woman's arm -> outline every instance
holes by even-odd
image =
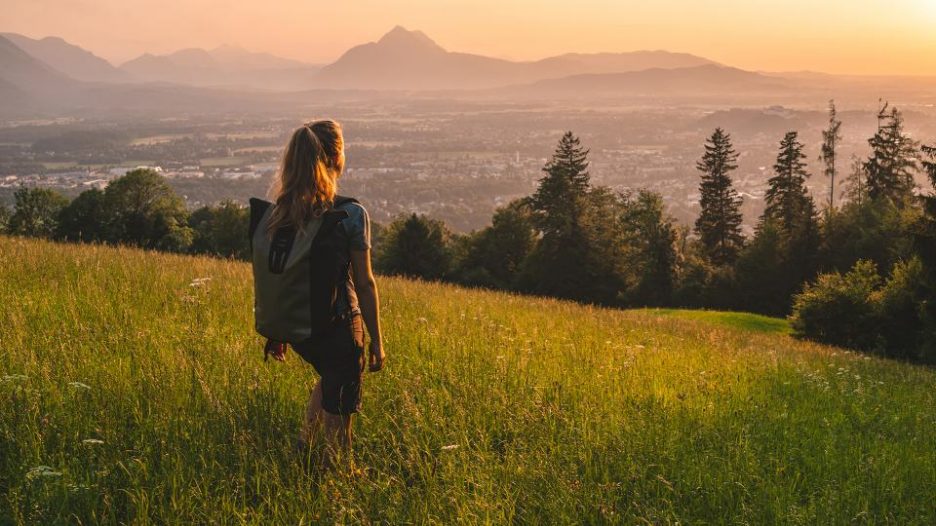
[[[383,366],[385,358],[382,342],[382,338],[379,320],[379,301],[377,287],[371,264],[370,249],[365,250],[351,250],[352,277],[359,302],[364,323],[370,336],[369,355],[369,369],[373,372],[379,371]]]

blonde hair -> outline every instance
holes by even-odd
[[[337,189],[337,180],[344,168],[343,139],[340,125],[332,120],[320,120],[305,124],[294,131],[284,151],[281,164],[270,191],[273,206],[267,232],[271,235],[280,227],[292,226],[301,231],[310,218],[318,216],[333,205]]]

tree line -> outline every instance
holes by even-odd
[[[805,184],[811,176],[797,131],[788,131],[781,139],[765,195],[765,207],[749,239],[742,234],[741,198],[731,179],[739,156],[728,133],[719,127],[708,138],[696,167],[699,173],[700,215],[691,227],[680,225],[666,213],[662,195],[647,190],[617,191],[590,183],[588,150],[571,131],[562,136],[534,193],[496,210],[489,227],[466,234],[455,234],[441,221],[415,213],[399,217],[384,228],[374,224],[375,266],[382,273],[626,307],[659,306],[745,310],[773,315],[789,315],[796,333],[812,339],[914,360],[936,361],[936,244],[936,197],[917,191],[913,176],[922,171],[936,188],[936,146],[919,145],[904,130],[901,112],[885,103],[879,110],[877,131],[868,141],[868,157],[854,160],[843,185],[837,152],[842,126],[830,101],[828,126],[823,132],[819,160],[830,187],[829,199],[820,210]],[[13,211],[0,208],[0,228],[9,233],[66,240],[127,244],[145,248],[247,259],[249,253],[247,208],[229,201],[190,212],[161,176],[149,170],[135,170],[111,182],[104,190],[87,190],[70,202],[52,189],[18,189]],[[836,203],[836,183],[845,189],[842,203]]]
[[[227,201],[215,206],[205,206],[190,213],[184,203],[161,175],[149,169],[137,169],[111,181],[103,190],[95,188],[84,191],[71,201],[53,189],[21,187],[15,192],[13,210],[0,206],[0,232],[65,241],[119,244],[172,252],[202,254],[245,259],[249,256],[249,242],[246,238],[246,226],[249,221],[249,210],[238,203]]]
[[[842,125],[832,101],[818,161],[829,184],[829,200],[818,206],[806,187],[811,176],[803,143],[792,129],[781,138],[764,197],[765,206],[750,239],[742,234],[742,199],[731,179],[739,156],[728,133],[719,127],[709,136],[696,167],[699,173],[700,214],[690,229],[667,215],[661,195],[645,190],[618,192],[591,184],[588,171],[588,151],[571,131],[562,136],[534,194],[517,200],[496,211],[491,226],[464,236],[451,233],[442,222],[415,214],[397,219],[385,229],[377,261],[382,272],[627,307],[656,306],[729,309],[789,316],[798,336],[907,359],[936,362],[936,199],[929,192],[919,193],[913,176],[923,171],[936,189],[936,146],[920,145],[905,132],[901,112],[885,103],[879,110],[877,132],[868,140],[869,154],[865,159],[854,159],[845,184],[841,182],[838,151]],[[836,203],[837,187],[844,201]]]

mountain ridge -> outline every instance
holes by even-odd
[[[339,88],[369,88],[399,90],[483,89],[562,77],[574,74],[635,71],[652,67],[672,68],[716,64],[711,60],[686,53],[675,53],[659,50],[652,51],[585,53],[568,53],[533,61],[514,61],[470,53],[448,51],[421,31],[408,30],[401,26],[396,26],[378,40],[352,47],[333,62],[323,67],[316,76],[316,87]]]
[[[0,36],[4,37],[26,53],[39,61],[73,79],[83,81],[106,82],[126,82],[132,80],[126,73],[113,66],[110,62],[96,55],[92,52],[69,42],[60,37],[52,36],[37,39],[14,33],[0,33]]]

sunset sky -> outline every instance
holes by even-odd
[[[56,34],[118,64],[144,52],[165,53],[188,47],[212,48],[226,43],[308,62],[330,62],[351,46],[376,39],[396,25],[422,30],[446,49],[514,59],[536,59],[560,53],[660,49],[689,52],[745,69],[777,71],[810,70],[840,73],[936,75],[936,0],[708,0],[657,0],[651,1],[569,0],[339,0],[330,2],[313,0],[1,0],[0,31],[18,32],[35,38]]]

